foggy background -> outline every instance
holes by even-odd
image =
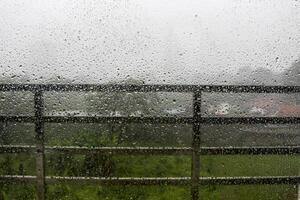
[[[0,5],[0,70],[2,81],[5,76],[5,82],[49,82],[49,78],[58,82],[63,78],[69,79],[73,83],[81,82],[86,83],[103,83],[131,78],[140,79],[148,83],[220,84],[248,83],[247,80],[255,84],[283,84],[283,78],[287,71],[300,56],[300,2],[296,0],[251,0],[247,1],[239,0],[137,0],[80,0],[76,1],[68,0],[34,0],[20,1],[1,0]],[[253,80],[253,73],[257,77],[261,74],[266,75],[260,80]]]

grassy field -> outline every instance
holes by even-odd
[[[54,185],[49,185],[47,192],[49,199],[59,199],[64,200],[83,199],[81,200],[103,199],[148,200],[187,199],[189,196],[189,187],[153,186],[129,186],[119,187],[115,186],[111,187],[98,185],[83,185],[79,183],[71,185],[66,184]],[[200,176],[238,176],[297,175],[299,170],[300,158],[296,156],[202,156]],[[118,156],[112,158],[115,165],[113,176],[129,177],[130,176],[138,177],[143,176],[155,177],[174,176],[190,176],[190,158],[187,156],[140,156],[136,157],[130,156]],[[278,185],[274,186],[266,185],[236,186],[200,186],[200,199],[207,199],[232,200],[243,199],[247,200],[262,199],[282,200],[295,199],[296,191],[296,186]],[[2,185],[1,188],[2,199],[34,199],[34,187],[29,185]],[[23,167],[25,174],[34,174],[34,158],[20,155],[13,157],[13,171],[10,172],[14,174],[18,172],[18,163],[29,163]],[[63,175],[85,175],[83,171],[84,156],[72,157],[72,164],[76,164],[78,171],[70,170],[69,165],[70,160],[65,161],[64,166]],[[48,168],[47,175],[58,175],[54,169]],[[2,155],[0,163],[5,163],[6,158]],[[4,173],[3,167],[1,173]],[[52,166],[49,160],[48,163]]]
[[[102,176],[133,177],[170,177],[191,176],[191,156],[115,156],[90,154],[82,155],[75,155],[46,153],[47,175],[68,176]],[[131,127],[127,128],[131,135],[123,135],[124,139],[120,140],[118,127],[114,129],[114,134],[109,134],[111,129],[103,130],[104,126],[92,125],[46,125],[46,145],[108,146],[190,146],[190,127],[175,127],[179,131],[175,132],[168,126],[152,128],[148,127],[142,129],[138,126],[137,130],[143,130],[143,135]],[[190,193],[190,187],[152,186],[117,186],[85,185],[78,184],[52,184],[47,186],[47,193],[48,199],[55,200],[134,200],[176,200],[189,199]],[[201,156],[201,166],[199,172],[201,176],[255,176],[286,175],[299,175],[300,156],[282,156],[277,155],[253,156],[248,156]],[[205,200],[294,200],[297,194],[297,187],[292,185],[267,185],[221,186],[211,185],[207,186],[200,186],[200,199]],[[0,154],[0,174],[13,174],[35,175],[35,155],[19,154]],[[22,200],[35,199],[35,185],[15,185],[0,183],[0,200]],[[32,124],[22,128],[12,124],[8,137],[3,139],[1,143],[18,144],[34,144],[32,129]],[[224,129],[214,127],[206,129],[207,145],[213,143],[213,138],[222,133],[224,138],[234,130],[234,140],[221,140],[229,143],[240,142],[239,146],[250,141],[251,134],[247,134],[248,140],[240,140],[244,133],[240,127]],[[269,135],[264,141],[271,139]],[[158,135],[164,129],[164,134]]]

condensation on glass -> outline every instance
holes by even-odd
[[[243,199],[247,200],[258,199],[286,200],[300,198],[299,184],[300,118],[300,2],[296,0],[254,0],[248,1],[220,0],[119,0],[115,1],[103,0],[59,0],[46,1],[2,0],[0,7],[0,199],[123,199],[145,199],[149,200],[168,199]]]

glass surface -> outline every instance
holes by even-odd
[[[299,182],[300,106],[300,2],[296,0],[79,0],[1,0],[0,5],[0,200],[50,199],[65,200],[69,199],[150,200],[182,199],[245,200],[295,200],[300,198]],[[205,184],[208,178],[237,177],[260,178],[256,176],[296,176],[283,184],[261,184],[239,185]],[[213,155],[215,151],[229,153],[223,148],[231,150],[238,148],[250,148],[250,155]],[[133,185],[119,184],[117,178],[133,181],[134,177],[150,181],[149,186],[138,182]],[[267,155],[254,155],[257,148],[274,149]],[[248,93],[239,88],[234,93],[229,85],[250,87]],[[95,183],[88,177],[103,178],[109,183]],[[219,87],[214,91],[209,91],[209,86]],[[151,183],[158,180],[162,183]],[[276,151],[281,153],[272,155]]]

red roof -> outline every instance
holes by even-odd
[[[280,117],[300,117],[300,106],[298,105],[280,105],[279,110],[277,115]]]

